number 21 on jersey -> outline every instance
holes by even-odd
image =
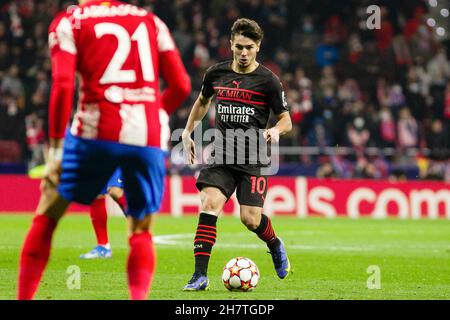
[[[155,76],[149,38],[148,31],[145,23],[143,22],[138,26],[131,36],[126,29],[120,25],[115,23],[103,22],[105,23],[99,23],[94,26],[95,34],[98,39],[106,35],[113,35],[118,40],[118,46],[109,64],[100,80],[100,84],[121,83],[132,83],[136,81],[136,72],[133,70],[123,70],[123,67],[130,53],[132,41],[136,41],[144,80],[151,82],[155,81]]]

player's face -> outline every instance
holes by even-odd
[[[257,53],[259,52],[260,47],[260,43],[258,43],[253,40],[242,35],[236,35],[231,41],[231,49],[233,53],[233,58],[240,68],[246,68],[254,64],[256,60]]]

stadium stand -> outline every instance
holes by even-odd
[[[193,89],[190,100],[171,118],[171,129],[184,127],[192,101],[197,96],[204,70],[217,61],[229,58],[231,54],[228,41],[230,24],[238,17],[247,17],[257,20],[266,32],[261,57],[263,63],[279,75],[285,87],[294,125],[293,133],[281,140],[284,152],[280,174],[376,178],[397,178],[450,180],[450,71],[448,30],[446,35],[439,35],[436,30],[448,26],[448,19],[439,15],[439,10],[420,0],[364,1],[226,0],[151,0],[133,1],[128,2],[141,5],[156,12],[170,27],[192,79]],[[47,38],[48,24],[59,9],[73,5],[76,1],[30,0],[7,0],[0,3],[0,141],[2,153],[1,162],[22,163],[32,167],[43,161],[49,91],[51,85]],[[368,15],[365,8],[373,3],[381,7],[381,30],[368,30],[366,23]],[[3,140],[13,140],[20,150],[14,152]]]

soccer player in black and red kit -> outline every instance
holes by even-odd
[[[201,92],[192,109],[182,136],[184,149],[190,163],[194,163],[195,151],[195,143],[190,137],[196,125],[206,114],[214,95],[216,100],[216,128],[213,152],[207,164],[201,171],[196,183],[197,187],[201,193],[201,210],[194,242],[195,271],[191,279],[184,288],[185,291],[207,290],[209,286],[207,270],[212,248],[216,240],[216,221],[225,204],[235,191],[240,205],[240,217],[244,225],[266,243],[271,253],[277,275],[283,280],[290,272],[291,268],[283,242],[276,235],[269,218],[262,213],[267,187],[267,175],[263,169],[269,164],[260,156],[262,151],[266,151],[268,142],[278,142],[279,137],[293,129],[282,86],[278,77],[256,60],[264,33],[255,21],[248,19],[237,19],[231,29],[231,49],[233,53],[233,60],[219,63],[209,68],[204,77]],[[269,117],[272,111],[277,118],[277,123],[272,127],[267,129]]]

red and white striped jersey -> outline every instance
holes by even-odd
[[[49,45],[51,52],[53,82],[49,110],[49,132],[51,138],[62,138],[69,120],[73,101],[75,73],[80,75],[80,97],[70,130],[73,135],[84,138],[112,141],[129,145],[161,147],[161,132],[164,132],[159,116],[161,108],[170,113],[176,109],[188,95],[190,91],[190,81],[167,26],[155,15],[141,8],[118,1],[102,1],[92,0],[82,5],[70,7],[54,19],[49,28]],[[167,87],[162,93],[159,88],[159,80],[160,74],[164,79]]]

